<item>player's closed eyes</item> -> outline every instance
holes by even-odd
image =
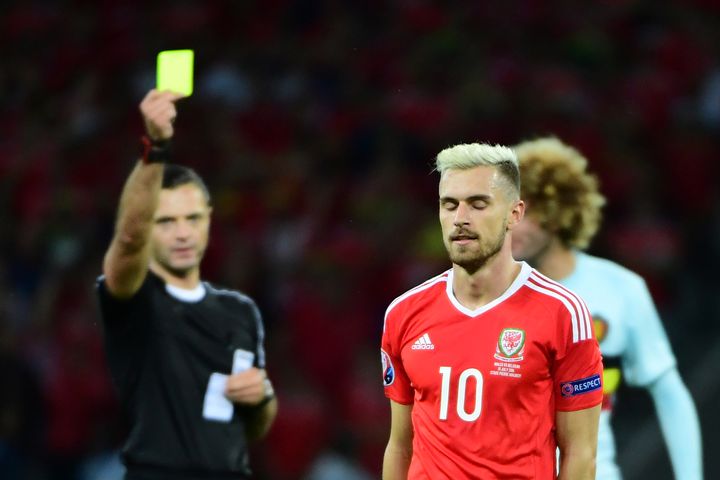
[[[441,208],[448,211],[453,211],[457,209],[459,203],[453,202],[441,202]],[[487,203],[483,201],[473,202],[470,205],[471,208],[475,210],[482,210],[488,207]]]
[[[440,203],[440,207],[445,210],[452,211],[456,209],[458,205],[458,203],[457,202],[449,201],[441,201]]]

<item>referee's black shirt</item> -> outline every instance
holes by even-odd
[[[105,329],[105,346],[111,375],[120,395],[121,403],[130,423],[130,431],[123,450],[123,460],[128,470],[127,479],[138,480],[245,478],[250,473],[242,407],[235,405],[231,420],[221,421],[204,419],[204,402],[210,376],[214,373],[231,374],[235,350],[254,353],[254,366],[264,368],[263,328],[260,314],[254,302],[248,297],[235,291],[220,290],[203,281],[204,295],[194,301],[182,300],[170,294],[163,280],[149,271],[147,277],[139,291],[129,300],[118,300],[109,294],[102,276],[97,284],[100,307]]]

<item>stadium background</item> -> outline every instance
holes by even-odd
[[[430,173],[434,153],[463,140],[511,144],[538,134],[555,134],[587,154],[609,200],[603,229],[590,251],[619,261],[644,275],[658,304],[683,374],[697,403],[703,425],[706,478],[720,478],[713,455],[720,450],[719,314],[720,202],[718,175],[720,116],[720,4],[713,0],[580,2],[527,0],[514,2],[355,1],[43,1],[3,2],[0,11],[0,475],[8,479],[113,478],[110,460],[124,433],[104,363],[92,288],[111,234],[120,188],[137,154],[141,124],[137,104],[154,82],[154,53],[167,47],[196,49],[196,93],[181,103],[175,145],[176,161],[196,167],[213,191],[215,208],[210,247],[202,270],[205,278],[244,291],[259,300],[268,328],[269,371],[279,395],[281,413],[268,440],[252,452],[258,479],[297,479],[319,465],[360,469],[377,479],[388,428],[388,406],[381,389],[378,346],[384,308],[396,295],[446,267],[435,211],[436,176]],[[672,477],[650,398],[642,391],[623,388],[616,421],[620,460],[628,479]]]

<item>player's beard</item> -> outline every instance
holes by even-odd
[[[553,246],[556,235],[544,229],[538,230],[532,231],[518,232],[516,237],[516,230],[512,234],[512,249],[514,258],[518,260],[524,261],[536,267],[542,264],[547,257],[549,253],[553,251]]]
[[[467,245],[457,245],[453,243],[452,238],[455,232],[448,236],[446,246],[450,260],[455,264],[472,274],[487,264],[489,260],[496,256],[503,246],[507,232],[504,227],[493,238],[484,239],[478,235],[476,240]],[[507,223],[503,221],[503,226]]]

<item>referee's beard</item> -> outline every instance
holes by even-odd
[[[199,270],[201,262],[205,252],[205,247],[192,247],[180,254],[172,248],[164,248],[158,245],[154,245],[152,257],[153,261],[161,268],[174,276],[182,278],[195,271]]]

